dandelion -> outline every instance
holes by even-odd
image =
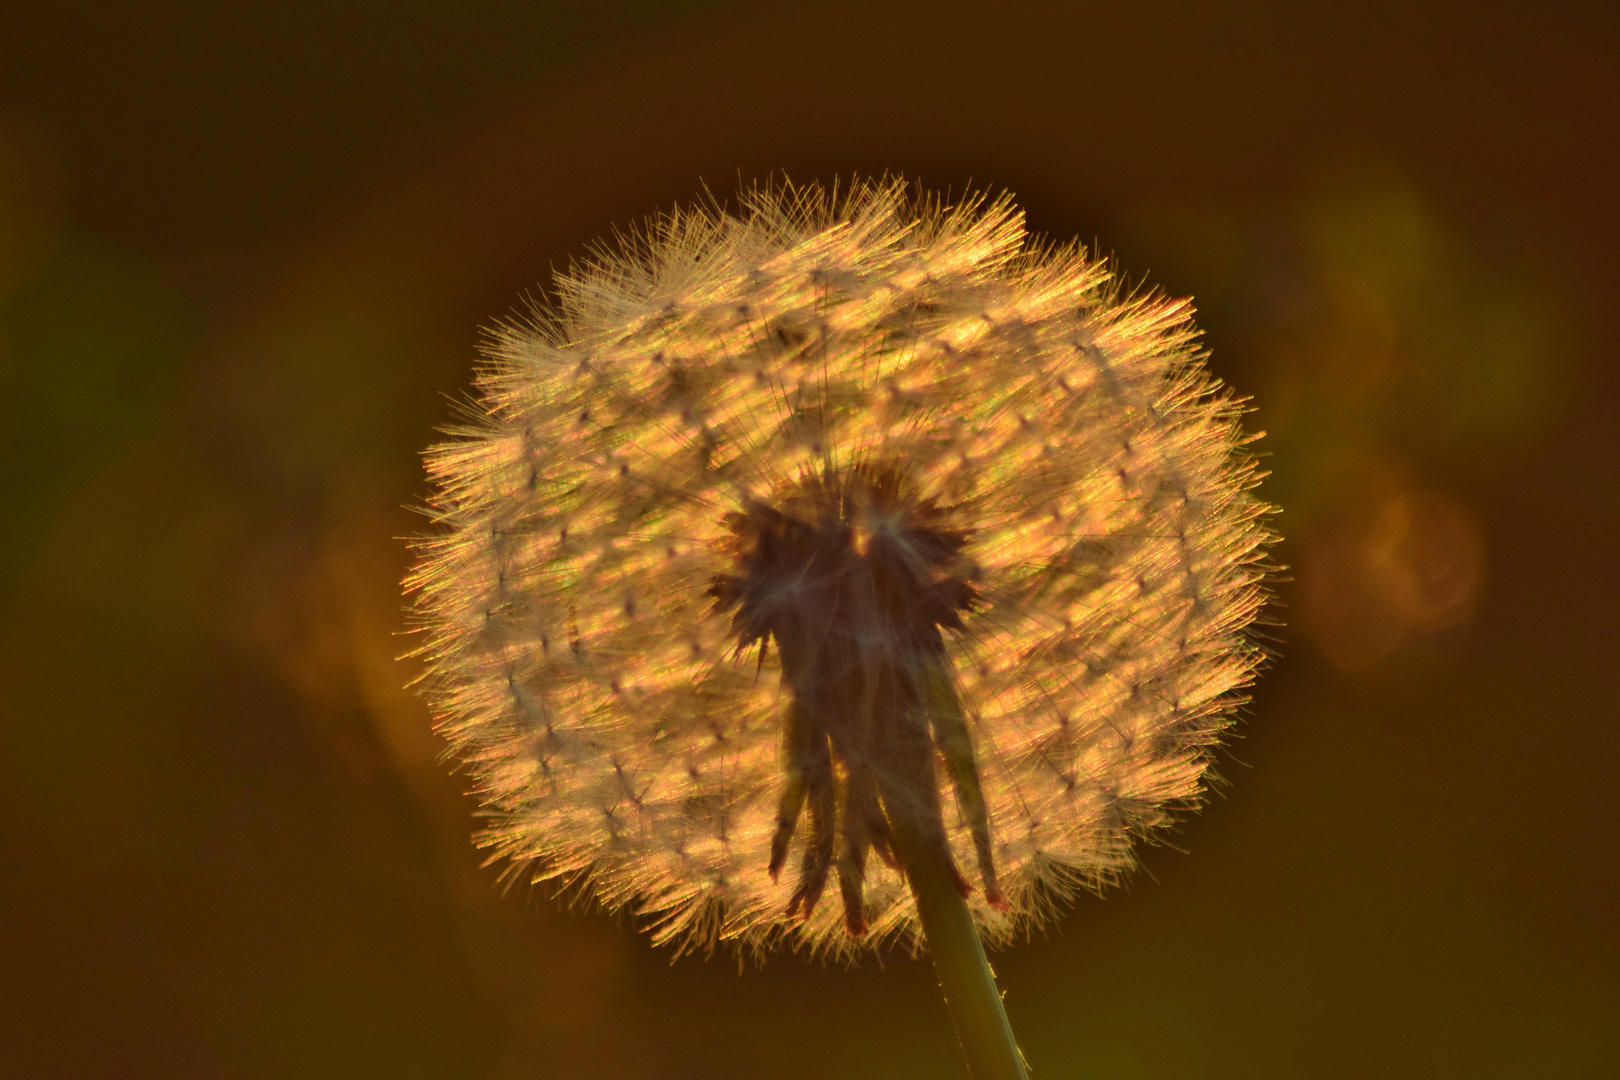
[[[490,816],[481,843],[526,880],[569,883],[644,920],[656,941],[690,949],[788,947],[844,957],[888,941],[927,942],[976,1076],[1023,1075],[978,936],[999,944],[1047,919],[1081,888],[1102,888],[1132,866],[1132,844],[1200,801],[1214,750],[1262,656],[1248,630],[1263,602],[1263,515],[1235,401],[1205,369],[1187,303],[1121,289],[1110,267],[1079,248],[1034,243],[1010,200],[911,198],[899,182],[866,182],[841,192],[783,184],[747,193],[736,213],[712,206],[671,212],[556,279],[558,305],[496,331],[466,423],[427,455],[437,523],[412,580],[427,634],[425,692]]]

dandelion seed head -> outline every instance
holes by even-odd
[[[737,210],[678,209],[556,279],[557,307],[496,330],[467,422],[426,456],[437,523],[411,581],[426,634],[426,696],[490,815],[481,843],[526,879],[571,882],[646,919],[656,940],[686,947],[785,945],[836,954],[917,933],[915,905],[882,837],[898,813],[934,820],[955,864],[981,871],[969,906],[992,941],[1041,923],[1080,888],[1102,888],[1132,866],[1132,844],[1200,801],[1213,753],[1263,655],[1248,631],[1263,602],[1265,527],[1236,404],[1202,364],[1187,303],[1121,290],[1109,267],[1078,248],[1035,244],[1011,201],[970,197],[953,206],[882,181],[835,192],[787,184],[753,190]],[[844,905],[816,901],[831,866]]]

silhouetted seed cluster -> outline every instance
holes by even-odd
[[[464,424],[427,456],[439,533],[423,541],[413,585],[426,637],[424,691],[490,815],[481,842],[525,879],[567,882],[648,919],[656,939],[688,946],[785,944],[836,953],[916,932],[916,912],[889,838],[902,825],[979,871],[969,908],[992,941],[1045,919],[1079,887],[1101,888],[1131,866],[1131,844],[1201,799],[1213,750],[1263,655],[1247,632],[1263,601],[1263,515],[1236,405],[1201,363],[1187,303],[1119,292],[1108,268],[1077,248],[1032,244],[1011,202],[911,200],[899,184],[877,182],[837,193],[781,185],[745,195],[741,211],[677,210],[555,281],[560,307],[498,331]],[[835,871],[844,903],[817,904]]]
[[[957,797],[968,816],[988,901],[1006,911],[996,876],[977,768],[959,709],[929,710],[929,679],[949,670],[941,629],[962,630],[961,614],[973,606],[972,566],[956,565],[967,536],[934,501],[911,498],[903,472],[890,462],[815,475],[791,491],[778,508],[758,501],[727,517],[739,573],[718,575],[711,590],[720,611],[735,609],[731,627],[741,647],[759,643],[761,665],[771,641],[780,652],[782,680],[791,695],[784,736],[786,777],[768,869],[777,878],[804,805],[810,818],[799,881],[786,912],[808,918],[817,904],[838,847],[837,865],[847,930],[855,936],[866,933],[863,885],[868,850],[873,850],[896,868],[887,819],[904,813],[950,857],[931,761],[930,728],[957,784]],[[970,887],[957,875],[965,896]]]

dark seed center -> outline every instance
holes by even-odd
[[[807,918],[820,896],[840,837],[844,843],[838,866],[848,929],[864,933],[861,887],[868,848],[894,864],[891,827],[904,814],[906,827],[944,848],[945,835],[933,765],[935,742],[956,784],[958,800],[973,825],[988,894],[999,901],[989,860],[988,832],[972,752],[959,706],[941,710],[937,701],[955,702],[941,629],[960,629],[976,598],[972,568],[962,557],[969,533],[953,521],[953,510],[913,494],[899,468],[879,465],[808,477],[770,503],[758,501],[727,517],[735,573],[716,576],[710,590],[718,611],[732,611],[732,630],[740,648],[775,643],[792,703],[784,728],[786,779],[770,866],[773,877],[780,872],[804,802],[811,810],[800,881],[788,908]]]

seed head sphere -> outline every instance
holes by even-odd
[[[887,180],[836,190],[780,184],[752,190],[732,213],[712,204],[663,216],[555,279],[556,305],[496,331],[463,425],[427,454],[437,533],[421,542],[412,581],[426,642],[425,694],[489,816],[481,842],[523,880],[560,882],[644,920],[658,942],[699,949],[785,945],[831,955],[918,933],[916,910],[891,835],[902,824],[943,849],[983,933],[996,942],[1043,921],[1083,887],[1100,888],[1131,867],[1133,843],[1201,800],[1215,750],[1264,654],[1249,631],[1264,601],[1264,513],[1236,402],[1204,367],[1187,303],[1121,290],[1106,262],[1031,240],[1012,202],[971,196],[953,205]]]

